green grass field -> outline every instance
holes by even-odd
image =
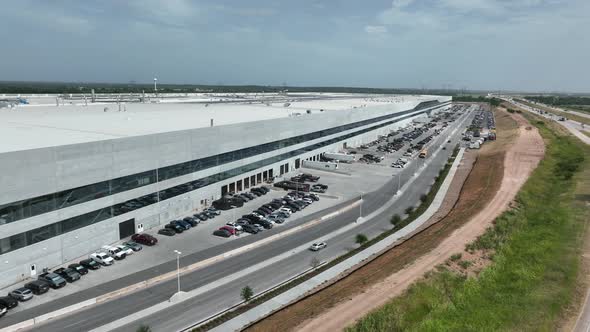
[[[471,250],[483,249],[493,253],[492,263],[481,272],[477,278],[468,278],[454,272],[441,268],[413,286],[404,294],[368,315],[346,331],[505,331],[552,331],[557,328],[564,314],[564,310],[573,301],[578,277],[580,252],[586,222],[590,215],[589,209],[583,200],[590,196],[590,148],[571,136],[564,136],[534,120],[547,144],[546,156],[521,190],[517,198],[518,207],[506,212],[497,219],[494,226],[470,246]]]

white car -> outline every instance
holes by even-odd
[[[114,259],[105,253],[103,252],[97,252],[90,255],[90,258],[100,264],[106,266],[112,265],[114,263]]]
[[[128,256],[134,253],[133,249],[125,245],[124,245],[120,244],[122,245],[117,245],[116,248],[118,248],[122,251]]]
[[[309,198],[303,198],[303,201],[309,204],[312,204],[313,202],[313,200]]]
[[[312,251],[318,251],[327,247],[327,244],[325,242],[321,242],[319,243],[313,243],[310,247],[309,249]]]
[[[126,257],[126,253],[122,250],[119,248],[106,245],[102,247],[103,251],[108,255],[117,260],[121,260],[125,258]]]
[[[284,213],[289,215],[289,217],[292,213],[291,209],[290,209],[286,207],[282,207],[277,210],[280,212],[284,212]]]
[[[241,232],[243,231],[243,227],[235,222],[229,222],[225,224],[228,226],[233,227],[236,231]]]

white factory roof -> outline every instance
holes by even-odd
[[[232,103],[214,103],[218,98],[200,96],[169,98],[149,103],[120,103],[120,111],[117,103],[87,103],[82,100],[60,101],[60,106],[56,105],[55,97],[45,96],[39,98],[29,97],[30,105],[20,105],[14,108],[0,108],[0,153],[46,147],[80,143],[182,130],[197,128],[208,127],[212,118],[215,126],[287,117],[292,113],[305,113],[308,109],[315,113],[321,109],[328,111],[349,110],[356,107],[365,107],[395,103],[416,103],[416,100],[431,100],[432,96],[382,96],[322,94],[320,99],[308,100],[298,99],[297,94],[289,94],[290,100],[278,100],[265,105],[259,101]],[[298,94],[302,98],[310,95]],[[205,104],[207,97],[211,103]],[[285,108],[286,101],[290,104]]]

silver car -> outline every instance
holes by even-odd
[[[9,297],[10,296],[20,301],[25,301],[29,300],[33,297],[33,293],[29,289],[22,287],[24,288],[19,288],[14,290],[9,293]]]

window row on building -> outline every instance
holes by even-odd
[[[122,214],[127,213],[188,192],[246,173],[251,172],[290,158],[337,143],[344,140],[381,128],[406,119],[416,115],[412,114],[354,132],[268,158],[226,171],[215,174],[130,200],[48,225],[5,238],[0,238],[0,255],[15,250],[46,240],[50,238],[76,230]]]
[[[387,119],[403,115],[438,104],[438,100],[421,103],[411,110],[391,114],[336,127],[307,134],[250,147],[156,169],[96,183],[20,201],[0,205],[0,225],[31,217],[104,197],[184,175],[247,158],[316,139]],[[175,191],[165,192],[164,196],[174,197]]]

